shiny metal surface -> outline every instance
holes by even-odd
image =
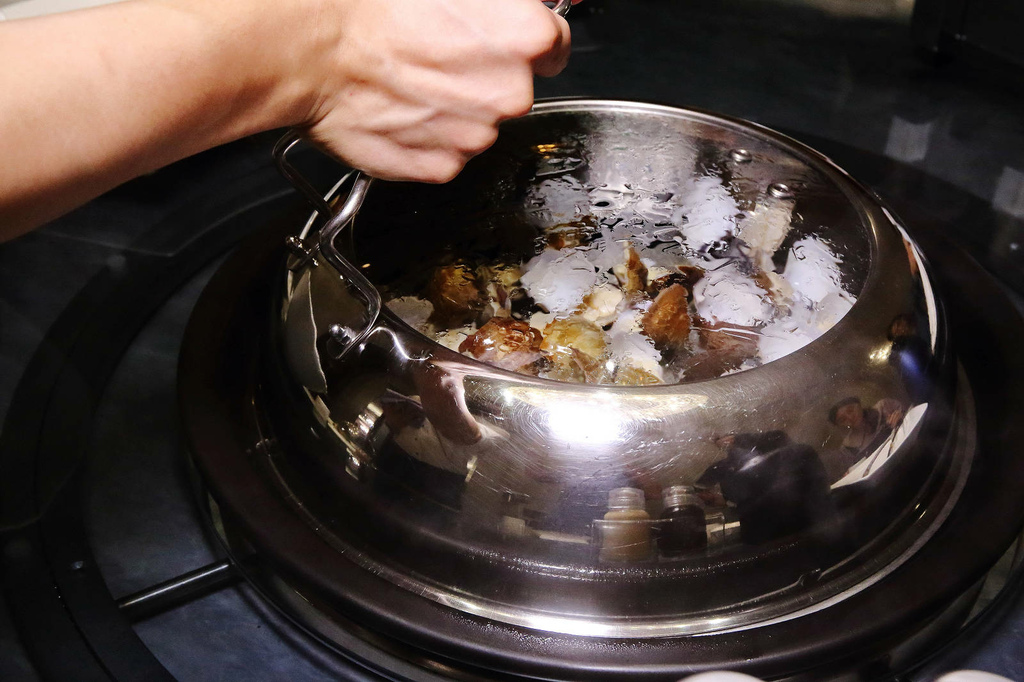
[[[238,580],[240,576],[234,564],[230,561],[217,561],[153,586],[126,596],[118,600],[117,607],[134,620],[167,609],[177,603],[187,601],[195,596]]]
[[[571,0],[557,0],[552,7],[552,11],[561,16],[564,17],[566,16],[571,8],[572,4]]]
[[[971,396],[957,387],[956,363],[945,345],[946,325],[923,258],[890,211],[827,159],[771,130],[709,113],[627,102],[572,100],[540,103],[529,117],[507,123],[497,144],[450,185],[430,187],[377,182],[344,240],[327,239],[342,259],[289,270],[277,320],[285,363],[268,388],[297,447],[284,448],[276,474],[296,508],[337,552],[399,586],[466,613],[537,630],[585,636],[641,638],[726,631],[795,617],[855,594],[896,568],[930,537],[955,502],[974,451]],[[510,373],[460,355],[415,332],[380,304],[379,290],[396,290],[408,276],[423,276],[440,253],[450,258],[487,249],[530,250],[537,232],[565,220],[555,209],[528,201],[531,189],[556,179],[586,187],[672,192],[693,176],[712,172],[732,184],[742,206],[773,199],[792,203],[796,234],[819,234],[841,254],[843,283],[858,301],[840,321],[816,341],[771,363],[711,380],[652,387],[616,387],[569,384]],[[665,558],[657,552],[661,491],[675,485],[701,486],[707,503],[709,546],[689,555]],[[640,490],[646,503],[627,518],[607,509],[609,492],[624,488]],[[631,552],[607,553],[608,528],[631,544]],[[300,236],[308,242],[326,229],[314,214]],[[584,193],[576,198],[576,211],[591,212]]]

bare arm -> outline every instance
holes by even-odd
[[[455,176],[467,159],[492,144],[499,121],[525,113],[532,103],[532,75],[554,75],[564,66],[569,46],[568,25],[534,0],[157,0],[132,1],[50,17],[0,23],[0,62],[18,65],[0,78],[0,238],[11,238],[131,178],[197,152],[261,130],[293,125],[306,127],[313,138],[351,164],[382,178],[443,182]]]

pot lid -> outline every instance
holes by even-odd
[[[447,186],[375,183],[355,221],[334,244],[350,266],[343,272],[312,257],[292,264],[280,314],[280,372],[270,372],[273,399],[281,402],[279,429],[291,439],[276,473],[288,496],[340,555],[402,587],[468,614],[537,630],[600,637],[661,637],[743,628],[800,615],[860,591],[896,568],[931,535],[954,503],[973,454],[969,395],[956,390],[955,366],[945,345],[945,326],[922,258],[903,228],[882,204],[828,160],[789,138],[752,124],[697,111],[626,102],[571,100],[540,103],[529,116],[505,124],[497,143]],[[512,367],[492,351],[513,337],[481,338],[477,333],[497,321],[538,346],[553,335],[548,324],[581,315],[598,288],[615,291],[614,315],[588,321],[606,338],[628,312],[642,306],[641,321],[667,290],[651,288],[657,270],[700,268],[700,280],[672,282],[686,290],[674,312],[698,319],[677,347],[658,341],[642,322],[598,386],[546,369]],[[622,368],[655,356],[660,385],[616,381]],[[705,372],[691,358],[725,352],[739,338],[743,359]],[[589,352],[586,334],[569,337],[557,352]],[[693,502],[684,515],[663,501],[679,497]],[[381,314],[367,314],[366,299],[383,298]],[[628,270],[631,249],[649,274]],[[321,225],[314,215],[301,236],[311,236]],[[442,338],[468,325],[457,344]],[[525,317],[552,315],[542,328]],[[685,496],[666,493],[688,485]]]

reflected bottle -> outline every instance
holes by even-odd
[[[599,557],[602,562],[620,562],[641,561],[650,557],[651,541],[650,515],[645,510],[645,498],[642,490],[633,488],[617,488],[609,492],[608,511],[600,524],[602,531]]]
[[[707,532],[704,505],[691,486],[679,485],[667,488],[663,493],[664,510],[660,517],[658,540],[658,548],[663,557],[677,557],[704,549],[707,545]]]

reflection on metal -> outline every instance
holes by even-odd
[[[305,447],[281,453],[274,465],[294,507],[329,545],[363,568],[419,596],[470,614],[539,630],[602,637],[657,637],[713,632],[785,618],[859,590],[911,554],[955,497],[957,481],[974,451],[967,445],[951,451],[954,397],[946,393],[954,367],[934,355],[945,328],[923,261],[894,217],[829,161],[766,129],[730,119],[653,105],[577,100],[539,104],[531,115],[507,124],[499,141],[449,185],[411,188],[381,182],[366,196],[349,254],[382,288],[425,270],[426,250],[437,249],[453,262],[472,249],[535,243],[538,232],[558,219],[525,205],[526,193],[509,178],[538,183],[536,149],[582,147],[588,161],[565,174],[581,186],[624,187],[635,180],[651,191],[673,192],[703,166],[681,167],[679,159],[702,159],[701,164],[734,164],[739,192],[752,190],[751,207],[766,187],[787,196],[800,187],[800,230],[826,238],[842,256],[840,277],[859,298],[847,314],[821,337],[791,354],[749,370],[705,381],[656,386],[597,386],[557,382],[508,372],[461,355],[414,331],[385,309],[378,318],[345,268],[310,267],[292,274],[280,305],[296,306],[308,284],[314,327],[326,338],[335,324],[348,331],[376,319],[373,329],[346,345],[346,353],[312,357],[327,385],[286,406],[289,419],[276,427],[298,434]],[[611,522],[644,524],[635,537],[656,538],[665,489],[696,485],[706,500],[707,547],[679,556],[663,556],[656,541],[615,564],[601,561],[601,529]],[[829,411],[847,398],[872,402],[882,396],[913,407],[887,441],[854,466],[858,487],[844,482],[850,454],[839,447]],[[635,521],[607,517],[610,490],[636,490]],[[275,400],[286,400],[317,378],[295,358]],[[312,218],[301,236],[311,243],[318,228]],[[751,159],[735,166],[739,150]]]
[[[778,199],[790,199],[794,198],[793,190],[786,184],[782,183],[773,183],[767,188],[770,195]]]
[[[898,116],[893,116],[884,153],[889,158],[907,163],[912,163],[924,160],[928,152],[934,121],[929,121],[918,123],[908,121]]]
[[[708,403],[709,397],[699,393],[677,392],[657,394],[634,391],[592,390],[574,390],[570,384],[558,392],[560,400],[575,405],[571,409],[581,411],[590,408],[588,415],[592,418],[603,416],[602,408],[612,407],[626,419],[658,421],[670,416],[685,413]],[[511,385],[502,390],[502,396],[509,401],[518,401],[534,407],[550,409],[551,390],[527,385]]]
[[[869,359],[873,362],[881,364],[885,363],[889,360],[892,350],[892,343],[881,346],[869,354]]]
[[[627,421],[619,410],[613,406],[601,406],[596,402],[567,400],[552,404],[546,410],[547,426],[554,438],[559,441],[576,444],[605,444],[614,442],[630,434],[625,429]]]
[[[240,576],[233,562],[225,560],[211,564],[137,592],[118,600],[117,607],[134,622],[180,605],[216,590],[238,580]]]
[[[327,391],[327,379],[323,372],[319,352],[316,345],[317,334],[310,287],[311,273],[308,269],[301,276],[289,299],[285,313],[284,335],[285,339],[284,348],[289,365],[301,385],[314,392],[323,393]]]
[[[730,158],[736,163],[749,163],[753,158],[750,152],[745,149],[735,149],[730,152]]]
[[[920,280],[920,285],[925,301],[929,332],[930,346],[931,352],[935,352],[938,339],[939,319],[935,292],[932,286],[930,276],[919,248],[907,233],[899,220],[886,208],[881,207],[884,213],[903,238],[904,246],[911,261],[912,271]]]
[[[1003,170],[997,183],[992,203],[996,209],[1016,218],[1024,219],[1024,171],[1006,166]]]
[[[879,472],[906,441],[911,438],[927,412],[928,404],[921,404],[912,407],[907,411],[899,425],[875,450],[853,465],[844,477],[831,485],[832,489],[836,489],[863,481]]]

